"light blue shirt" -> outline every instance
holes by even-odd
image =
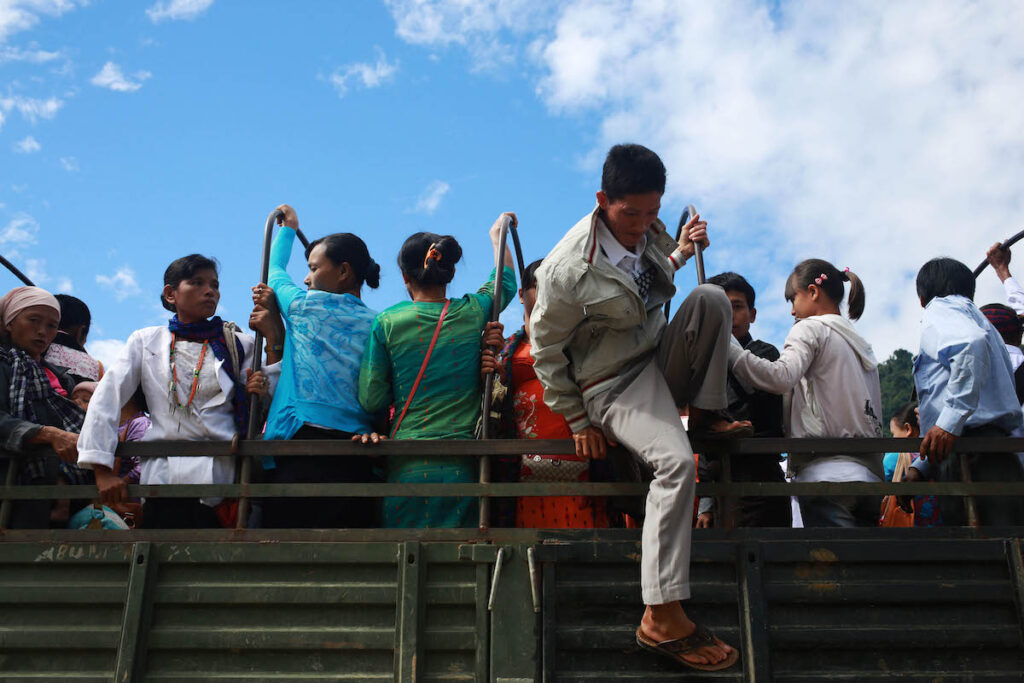
[[[918,395],[922,435],[934,425],[959,437],[965,428],[993,425],[1011,432],[1022,424],[1021,406],[1017,401],[1013,376],[1014,370],[1002,338],[973,302],[962,296],[952,295],[931,300],[924,310],[919,354],[914,361],[914,379]]]
[[[287,328],[280,379],[271,406],[264,439],[289,439],[306,423],[343,432],[363,433],[371,431],[371,417],[358,403],[358,382],[361,360],[376,312],[368,308],[357,296],[314,290],[305,291],[291,280],[286,271],[295,237],[295,230],[282,227],[274,241],[270,256],[269,284],[274,290]]]

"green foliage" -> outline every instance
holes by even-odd
[[[890,437],[889,423],[894,413],[906,403],[910,401],[914,388],[913,375],[913,358],[911,353],[904,349],[897,349],[889,358],[878,366],[882,400],[882,413],[880,417],[882,421],[885,436]]]

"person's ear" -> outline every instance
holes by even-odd
[[[176,289],[170,285],[165,285],[162,292],[163,299],[170,305],[175,308]]]
[[[401,273],[403,281],[407,286],[411,282],[408,275],[404,272]]]
[[[925,303],[924,298],[919,296],[919,301],[922,308],[924,308],[926,305],[926,301]]]
[[[750,308],[749,322],[751,323],[751,324],[755,322],[757,313],[757,309],[755,308]]]
[[[602,210],[606,210],[610,207],[610,202],[607,196],[603,191],[599,190],[596,194],[597,201],[599,206]]]
[[[343,262],[338,268],[336,284],[337,289],[342,290],[346,290],[354,288],[355,282],[355,272],[351,265],[347,262]]]
[[[808,292],[811,300],[817,302],[820,294],[820,289],[816,284],[808,285]]]
[[[524,290],[523,288],[519,288],[518,293],[518,299],[520,303],[520,304],[524,304]]]

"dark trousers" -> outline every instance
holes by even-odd
[[[377,526],[379,502],[373,498],[289,497],[263,499],[263,528],[364,528]],[[373,462],[369,456],[297,456],[275,458],[275,468],[265,471],[268,483],[282,484],[303,483],[369,483],[374,481]],[[349,440],[353,434],[303,425],[291,440]]]
[[[975,482],[1011,482],[1024,480],[1024,471],[1016,453],[967,453],[966,457],[971,478]],[[975,502],[980,524],[984,526],[1024,526],[1024,497],[996,496],[975,496]],[[936,498],[940,507],[944,526],[963,526],[967,524],[964,499],[959,497],[941,496]],[[936,481],[949,482],[962,482],[961,459],[954,446],[954,452],[938,466]],[[998,427],[985,426],[976,428],[965,428],[962,437],[1006,437],[1007,433]]]
[[[143,528],[150,529],[195,529],[222,528],[213,508],[203,504],[197,499],[176,499],[172,498],[162,499],[150,498],[144,503],[142,512]]]

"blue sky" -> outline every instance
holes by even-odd
[[[1024,25],[1020,3],[930,2],[926,22],[917,3],[634,2],[577,0],[557,4],[527,0],[393,0],[386,2],[275,2],[211,0],[0,0],[0,251],[53,291],[69,291],[89,303],[95,320],[90,349],[107,359],[132,330],[166,319],[158,303],[162,272],[171,259],[195,251],[216,256],[222,264],[222,316],[245,322],[249,287],[258,275],[262,226],[268,212],[281,201],[295,206],[308,236],[348,230],[362,236],[383,268],[381,289],[364,293],[368,305],[379,310],[405,297],[394,258],[405,236],[420,229],[456,235],[466,251],[452,294],[476,289],[492,266],[486,230],[501,210],[517,210],[528,260],[541,256],[593,205],[603,154],[613,142],[640,141],[662,154],[671,176],[662,217],[673,226],[684,203],[695,202],[710,223],[709,273],[732,268],[746,274],[759,291],[759,334],[780,345],[791,322],[781,282],[798,259],[820,255],[863,275],[869,302],[861,329],[883,357],[899,346],[915,349],[918,312],[911,282],[918,265],[944,252],[975,265],[987,245],[1023,228],[1024,130],[1020,102],[1024,78],[1024,43],[1013,27]],[[979,302],[1001,296],[990,274],[980,284]],[[676,279],[684,294],[696,279],[691,266]],[[291,271],[301,280],[303,259],[296,252]]]

